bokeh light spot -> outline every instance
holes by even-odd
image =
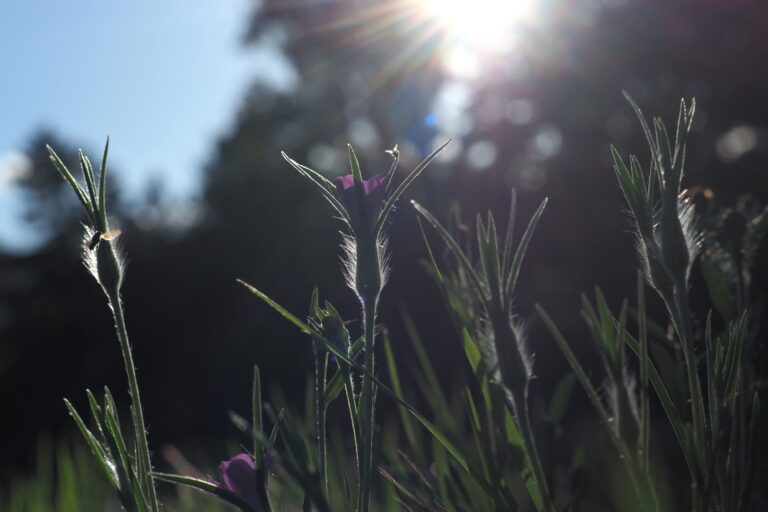
[[[736,161],[745,154],[755,149],[758,144],[758,136],[757,132],[753,127],[744,125],[735,127],[723,134],[718,140],[716,144],[716,150],[719,157],[725,162],[730,163]]]
[[[549,159],[557,155],[560,151],[562,147],[562,134],[558,128],[550,126],[548,127],[542,127],[529,142],[528,147],[528,155],[531,160],[537,161],[541,161]]]
[[[531,122],[534,116],[534,110],[533,105],[528,99],[516,99],[509,102],[506,107],[506,117],[509,122],[514,125],[525,125]]]
[[[470,167],[475,170],[482,170],[488,168],[496,162],[497,156],[497,148],[493,143],[487,140],[481,140],[473,143],[468,148],[466,156],[467,161]]]
[[[32,164],[29,158],[23,153],[15,151],[11,151],[0,156],[0,187],[9,185],[27,176],[31,171]]]

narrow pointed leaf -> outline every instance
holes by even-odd
[[[632,454],[624,441],[613,426],[609,415],[601,401],[598,393],[592,384],[587,374],[559,330],[546,312],[538,303],[536,307],[537,312],[542,319],[566,358],[596,411],[601,421],[605,426],[610,438],[617,450],[628,471],[630,478],[634,480],[634,484],[637,485],[636,478],[634,472]]]
[[[648,376],[651,384],[660,402],[682,451],[690,472],[692,476],[697,475],[697,470],[695,464],[695,458],[690,441],[690,433],[687,426],[682,420],[683,416],[671,397],[670,393],[664,380],[649,356],[648,361]],[[640,354],[640,343],[630,334],[626,332],[625,340],[632,351],[636,354]]]
[[[456,257],[459,263],[467,273],[478,297],[484,305],[486,301],[484,288],[480,277],[475,270],[473,266],[456,241],[431,213],[415,201],[411,202],[416,209],[437,231]]]
[[[548,200],[545,198],[531,218],[526,229],[523,234],[513,259],[509,273],[504,288],[504,296],[509,297],[513,294],[516,285],[519,272],[528,246],[541,216],[546,206]]]
[[[99,205],[98,204],[98,198],[93,169],[90,161],[86,155],[80,150],[78,155],[79,157],[81,169],[85,179],[88,194],[89,194],[90,201],[94,208],[94,212],[98,214]]]
[[[389,376],[393,391],[400,399],[405,400],[396,363],[389,336],[385,333],[384,340],[385,355]],[[399,405],[398,409],[406,438],[412,450],[421,457],[422,451],[422,447],[419,443],[419,439],[416,435],[414,427],[411,420],[410,414],[405,407]]]
[[[389,170],[386,175],[386,187],[384,197],[389,197],[390,192],[393,184],[394,179],[394,175],[398,166],[400,153],[397,144],[392,150],[389,150],[386,152],[392,156],[392,162]]]
[[[622,91],[624,96],[633,109],[640,123],[647,142],[651,151],[651,158],[655,169],[656,167],[656,144],[655,142],[647,121],[641,109],[630,95],[626,91]]]
[[[265,302],[284,317],[299,328],[303,332],[307,334],[314,334],[314,331],[309,326],[287,310],[274,301],[265,294],[256,288],[242,280],[237,279],[238,282]],[[338,349],[335,349],[334,353],[338,356]],[[332,343],[328,342],[332,347]]]
[[[173,484],[187,486],[205,492],[212,494],[225,501],[237,507],[244,512],[261,512],[254,509],[240,497],[232,492],[222,488],[211,482],[196,478],[172,474],[154,472],[153,476],[155,479]]]
[[[138,508],[139,512],[147,511],[148,507],[144,491],[141,486],[141,480],[136,473],[141,470],[132,465],[129,456],[129,452],[119,425],[119,421],[112,404],[105,404],[105,423],[109,436],[110,443],[119,458],[120,463],[118,467],[119,472],[123,481],[130,486],[132,501]],[[147,475],[147,481],[148,485],[153,485],[151,476]],[[126,488],[123,492],[127,492]]]
[[[96,400],[94,396],[90,390],[86,389],[86,393],[91,411],[93,424],[100,437],[101,441],[105,441],[104,431],[102,425],[102,409]]]
[[[443,144],[430,154],[408,174],[408,175],[388,198],[385,202],[378,219],[374,232],[374,236],[378,236],[382,229],[388,217],[396,202],[408,187],[439,153],[450,143],[452,139],[450,139]]]
[[[354,150],[351,144],[347,144],[348,151],[348,155],[352,174],[356,183],[362,183],[363,179],[358,159]]]
[[[351,227],[351,220],[347,211],[338,198],[335,185],[318,173],[308,167],[302,165],[289,157],[286,153],[282,152],[283,158],[296,170],[303,176],[309,180],[321,193],[326,200],[330,203],[344,221]]]
[[[263,448],[261,440],[261,433],[263,430],[262,407],[262,398],[260,370],[258,365],[254,365],[254,371],[252,393],[252,425],[254,441],[253,451],[255,466],[258,471],[263,470],[263,463],[262,458]]]
[[[95,219],[93,207],[85,192],[72,175],[66,166],[51,146],[46,146],[50,158],[54,165],[60,173],[70,185],[75,192],[89,217],[92,221]]]
[[[103,153],[99,172],[98,197],[98,206],[97,208],[100,214],[101,230],[107,230],[106,205],[106,186],[107,166],[107,162],[109,150],[109,137],[107,137]]]
[[[105,452],[104,448],[100,445],[98,441],[88,429],[79,414],[69,400],[65,399],[64,401],[69,413],[72,417],[103,472],[114,489],[119,491],[120,489],[115,467],[113,461],[109,460]]]
[[[511,264],[512,252],[514,233],[514,227],[517,202],[517,196],[515,188],[511,189],[510,205],[510,209],[507,223],[505,236],[503,242],[504,247],[502,261],[502,274],[505,279],[509,272],[509,267]]]

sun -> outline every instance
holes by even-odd
[[[462,43],[472,46],[491,48],[498,45],[509,45],[513,40],[519,26],[530,18],[533,13],[534,0],[423,0],[423,5],[426,13],[435,19],[447,36],[454,38]]]

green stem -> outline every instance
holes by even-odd
[[[327,361],[327,355],[319,355],[316,346],[315,349],[315,422],[317,449],[318,468],[323,486],[324,497],[328,496],[327,457],[326,426],[326,414],[328,405],[324,401],[324,391],[326,383]]]
[[[536,484],[540,493],[545,512],[555,512],[556,509],[552,501],[539,455],[537,449],[532,427],[530,421],[530,416],[527,404],[527,388],[522,397],[516,397],[511,399],[513,410],[517,419],[519,429],[523,437],[525,454],[530,464]]]
[[[375,401],[373,380],[374,370],[374,349],[375,323],[377,304],[376,298],[366,301],[362,311],[363,317],[365,364],[366,371],[363,377],[363,381],[361,393],[362,400],[362,411],[363,415],[361,433],[362,438],[360,468],[361,466],[361,485],[358,512],[368,512],[370,506],[373,466],[373,445],[374,405]]]
[[[358,473],[356,493],[355,496],[360,497],[360,488],[361,484],[360,479],[361,464],[358,433],[358,418],[357,409],[354,392],[354,381],[351,373],[348,372],[345,378],[344,386],[348,409],[350,414],[350,420],[352,432],[352,437],[356,464],[356,468]],[[341,363],[339,363],[339,371],[347,371],[347,369],[342,367]]]
[[[137,379],[135,366],[126,328],[122,303],[118,291],[109,292],[109,300],[116,326],[117,334],[120,344],[129,385],[129,390],[132,402],[132,414],[138,463],[138,477],[144,491],[148,493],[148,497],[152,511],[159,511],[160,509],[154,484],[151,474],[151,466],[150,455]]]
[[[684,286],[676,285],[674,289],[673,303],[666,303],[669,311],[682,346],[686,369],[691,406],[693,429],[693,439],[699,475],[692,483],[692,496],[693,510],[700,510],[702,506],[701,499],[701,493],[703,489],[701,479],[706,480],[706,475],[700,473],[706,470],[703,463],[706,446],[704,408],[700,380],[698,374],[690,313],[686,291]]]

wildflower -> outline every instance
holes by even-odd
[[[411,183],[450,141],[448,141],[433,152],[414,169],[406,177],[398,186],[393,187],[393,179],[399,157],[397,147],[387,152],[393,157],[393,163],[386,175],[379,174],[363,180],[358,160],[352,146],[348,146],[351,174],[339,177],[332,181],[325,178],[319,173],[295,161],[283,153],[285,160],[313,184],[333,207],[348,228],[343,241],[345,256],[344,265],[347,284],[353,290],[364,307],[373,310],[386,280],[387,268],[386,239],[381,232],[397,200]]]
[[[260,511],[264,510],[263,499],[259,482],[259,476],[255,461],[252,456],[246,453],[241,453],[227,461],[222,461],[219,466],[219,470],[221,475],[221,481],[214,481],[218,487],[232,493],[241,499],[246,503],[255,511]],[[265,467],[269,461],[265,459]]]
[[[373,441],[374,407],[376,391],[373,384],[375,325],[378,302],[381,291],[385,284],[388,270],[388,258],[383,228],[398,199],[412,182],[450,141],[433,152],[404,178],[394,190],[391,186],[399,157],[397,147],[387,152],[394,158],[387,175],[376,175],[366,180],[362,177],[359,163],[352,146],[348,146],[351,174],[336,179],[332,182],[313,170],[296,162],[283,153],[284,157],[288,163],[315,186],[336,211],[349,230],[343,234],[344,267],[346,282],[356,295],[360,303],[366,369],[359,398],[360,408],[360,455],[358,459],[360,490],[357,510],[368,512],[373,469]],[[332,322],[337,325],[320,325],[340,331],[338,322]],[[341,341],[337,335],[334,345]]]
[[[388,181],[388,176],[376,175],[371,178],[361,182],[363,208],[359,208],[359,201],[354,175],[350,174],[336,178],[334,182],[339,193],[341,202],[349,212],[355,231],[359,232],[370,226],[371,222],[378,220],[378,214],[382,204]]]

